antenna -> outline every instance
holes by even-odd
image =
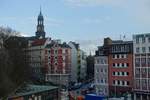
[[[120,35],[120,41],[121,39],[121,33]]]
[[[126,35],[124,33],[123,40],[126,40]]]
[[[41,11],[41,4],[40,6],[40,13]]]

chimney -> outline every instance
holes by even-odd
[[[104,38],[104,46],[107,46],[112,44],[112,40],[108,37],[106,38]]]

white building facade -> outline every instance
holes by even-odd
[[[79,44],[78,44],[74,42],[69,42],[69,44],[68,44],[71,48],[71,81],[74,82],[78,82],[85,79],[86,75],[87,66],[86,57],[86,53],[82,50],[79,48]]]
[[[101,95],[108,96],[109,95],[108,84],[108,57],[106,56],[97,56],[95,57],[94,72],[94,78],[96,91],[97,95]]]
[[[80,50],[80,58],[81,64],[80,62],[81,66],[80,71],[80,76],[81,80],[84,80],[86,77],[86,73],[87,67],[86,56],[87,58],[86,53],[82,50]]]
[[[74,42],[69,42],[69,44],[68,44],[71,48],[71,82],[77,82],[77,64],[78,66],[77,59],[78,59],[77,54],[79,46],[79,44],[77,44]]]
[[[148,34],[143,34],[133,35],[134,49],[134,100],[150,100],[150,33],[146,33]]]

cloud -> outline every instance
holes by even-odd
[[[102,19],[94,18],[87,18],[83,19],[83,22],[86,24],[98,24],[102,22]]]
[[[127,13],[129,17],[129,19],[130,19],[136,23],[138,25],[142,27],[149,27],[150,23],[150,0],[63,0],[65,3],[66,4],[72,7],[95,7],[99,6],[106,7],[114,7],[119,9],[120,10],[127,12]],[[90,19],[86,19],[85,22],[89,23],[93,22],[94,23],[101,23],[102,20],[96,19],[92,21]],[[106,19],[110,20],[110,18],[108,18]]]
[[[111,19],[111,17],[109,16],[104,16],[104,17],[90,18],[85,18],[83,19],[83,23],[88,24],[100,24],[106,21],[110,21]]]
[[[134,2],[132,2],[132,6],[130,3],[130,7],[129,10],[130,8],[130,13],[133,17],[135,20],[135,21],[140,22],[138,23],[143,25],[144,24],[148,25],[146,24],[149,24],[150,26],[150,0],[134,0]]]
[[[90,52],[94,55],[95,54],[95,50],[97,50],[97,46],[102,45],[103,41],[103,39],[95,39],[91,40],[76,40],[76,42],[80,44],[80,48],[86,52],[88,56],[90,53]]]
[[[106,5],[119,6],[121,5],[119,4],[121,4],[125,1],[127,0],[64,0],[66,4],[73,6],[81,6],[79,7],[86,6],[99,6],[102,5],[100,6]]]
[[[20,35],[25,37],[29,37],[31,35],[24,33],[20,33]]]
[[[64,22],[63,21],[63,20],[51,18],[45,17],[46,26],[47,25],[51,27],[57,27],[62,26]]]

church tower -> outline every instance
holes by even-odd
[[[36,37],[39,38],[45,38],[44,24],[44,20],[41,10],[41,9],[40,7],[40,12],[38,16],[37,23],[38,21],[37,26]]]

